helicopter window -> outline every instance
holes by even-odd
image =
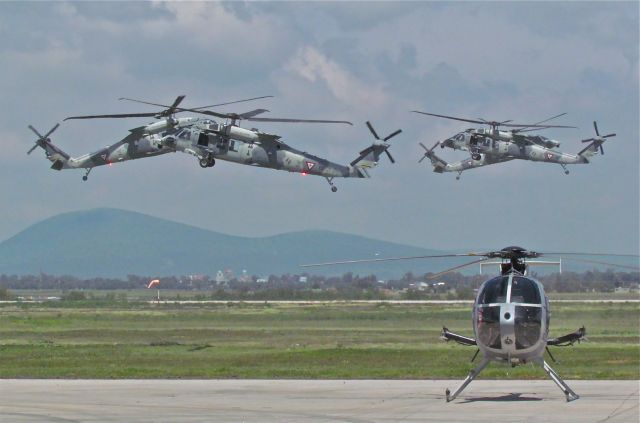
[[[508,282],[509,276],[499,276],[486,282],[483,286],[479,295],[478,299],[478,303],[481,304],[502,303],[506,301]]]
[[[464,134],[459,134],[454,138],[459,141],[463,141],[464,139]]]
[[[488,138],[484,138],[484,144],[485,146],[489,146],[490,144],[490,139]]]
[[[516,349],[524,349],[532,347],[539,341],[541,334],[542,308],[533,306],[515,306],[515,327]]]
[[[229,150],[232,151],[237,152],[238,150],[238,146],[234,140],[230,140],[229,143]]]
[[[191,134],[192,133],[188,130],[184,130],[177,136],[181,139],[189,139]]]
[[[484,306],[477,309],[477,320],[478,342],[490,348],[494,348],[501,349],[500,324],[500,306]]]
[[[512,282],[510,302],[517,303],[541,304],[541,296],[537,284],[533,280],[522,277],[514,277]]]

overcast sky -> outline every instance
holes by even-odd
[[[437,249],[500,248],[514,243],[531,249],[639,253],[639,7],[637,2],[443,3],[401,2],[303,3],[270,2],[248,3],[62,3],[1,2],[0,7],[0,90],[2,97],[0,176],[0,241],[36,222],[58,213],[101,207],[123,208],[234,235],[259,236],[308,229],[326,229]],[[280,134],[290,145],[340,163],[348,163],[373,140],[363,122],[370,119],[381,135],[402,127],[403,133],[392,140],[395,166],[384,159],[369,179],[335,180],[340,191],[332,193],[324,179],[217,161],[215,168],[201,169],[193,156],[173,154],[93,169],[88,182],[82,182],[82,170],[53,171],[42,150],[26,155],[35,138],[27,128],[29,123],[44,131],[69,115],[153,111],[150,107],[116,100],[122,96],[169,103],[179,94],[186,94],[185,106],[197,106],[268,94],[276,97],[221,110],[241,112],[258,108],[269,109],[274,117],[345,119],[356,123],[352,126],[263,124],[260,130]],[[457,182],[454,174],[434,174],[428,161],[418,164],[421,152],[418,141],[431,145],[470,125],[408,113],[414,109],[466,117],[532,122],[567,111],[558,124],[577,125],[579,129],[544,131],[544,135],[563,141],[560,150],[575,153],[584,147],[578,140],[594,136],[592,121],[597,119],[601,132],[618,134],[590,164],[572,166],[567,177],[558,165],[519,161],[468,171]],[[144,119],[65,122],[51,138],[74,157],[120,140],[132,128],[149,122]],[[466,152],[437,150],[449,162],[465,158]]]

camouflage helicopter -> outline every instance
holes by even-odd
[[[564,170],[565,174],[569,174],[566,164],[586,164],[590,162],[590,158],[597,153],[604,154],[603,144],[608,137],[615,137],[615,133],[601,136],[596,121],[592,122],[597,136],[581,141],[589,144],[576,154],[565,153],[553,150],[561,145],[558,141],[539,135],[530,135],[525,133],[548,128],[576,128],[571,126],[544,124],[567,113],[563,113],[533,124],[515,124],[510,120],[499,122],[482,119],[476,120],[436,114],[419,111],[412,111],[415,113],[466,122],[489,125],[489,128],[471,128],[457,134],[441,142],[437,142],[432,148],[428,148],[422,143],[418,143],[425,151],[424,155],[419,161],[429,158],[436,173],[451,172],[457,172],[458,181],[463,171],[483,166],[501,163],[516,159],[559,164]],[[472,153],[470,158],[453,163],[448,163],[433,152],[438,145],[442,148],[448,147],[457,150],[463,150]],[[514,128],[507,131],[500,130],[500,126]]]
[[[185,96],[181,95],[170,106],[127,98],[120,99],[164,108],[158,112],[72,116],[63,120],[87,119],[154,117],[156,122],[130,129],[128,135],[121,140],[100,150],[74,158],[52,143],[49,137],[58,127],[57,123],[46,135],[41,135],[32,125],[28,126],[38,137],[29,154],[37,147],[43,148],[48,159],[53,163],[51,168],[56,170],[85,168],[84,182],[94,167],[175,152],[182,152],[195,156],[202,168],[213,167],[217,159],[254,166],[325,177],[334,193],[337,189],[332,180],[337,177],[352,178],[369,178],[368,169],[376,166],[382,153],[386,153],[391,162],[395,162],[388,150],[390,146],[388,140],[402,132],[400,129],[381,139],[368,121],[367,126],[375,138],[374,142],[366,148],[348,165],[341,165],[296,149],[283,142],[280,136],[259,131],[240,127],[238,121],[252,121],[292,123],[327,123],[353,125],[347,121],[255,117],[269,111],[265,109],[258,109],[243,113],[220,113],[205,109],[270,97],[265,96],[194,108],[179,107]],[[175,117],[176,113],[188,112],[207,116],[206,118],[194,117]],[[222,122],[213,121],[209,116],[226,120]]]
[[[546,253],[530,251],[518,246],[509,246],[497,251],[469,253],[353,260],[303,265],[301,267],[309,267],[403,260],[457,257],[481,257],[480,259],[431,275],[430,280],[446,273],[476,264],[485,265],[494,264],[499,266],[500,274],[486,281],[479,287],[472,311],[472,321],[475,338],[454,333],[443,327],[440,337],[446,341],[454,341],[460,344],[478,348],[471,361],[472,363],[481,351],[482,357],[478,366],[471,370],[465,380],[452,394],[448,388],[445,393],[446,402],[454,400],[480,373],[490,362],[495,361],[513,366],[535,363],[539,364],[565,395],[567,402],[580,398],[546,362],[543,357],[545,350],[554,362],[555,359],[547,347],[552,346],[568,346],[585,339],[586,330],[583,326],[574,332],[555,338],[549,338],[550,311],[549,302],[542,284],[528,275],[528,268],[532,265],[554,265],[560,263],[552,261],[527,261],[544,255],[567,256],[607,256],[638,257],[637,255],[577,253]],[[575,258],[576,261],[600,264],[639,270],[635,267],[586,259]]]

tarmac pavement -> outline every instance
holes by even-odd
[[[471,383],[455,401],[446,404],[444,393],[446,388],[456,388],[460,380],[36,380],[32,379],[0,381],[0,422],[295,422],[443,422],[629,422],[638,423],[640,419],[639,381],[566,381],[581,398],[567,404],[564,395],[551,380],[477,380]]]

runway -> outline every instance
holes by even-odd
[[[427,421],[486,422],[639,422],[639,381],[566,381],[582,397],[568,404],[563,393],[549,380],[475,380],[458,399],[450,403],[444,401],[445,387],[455,388],[460,381],[371,380],[69,380],[0,380],[0,421],[5,422],[257,422],[423,422]]]

